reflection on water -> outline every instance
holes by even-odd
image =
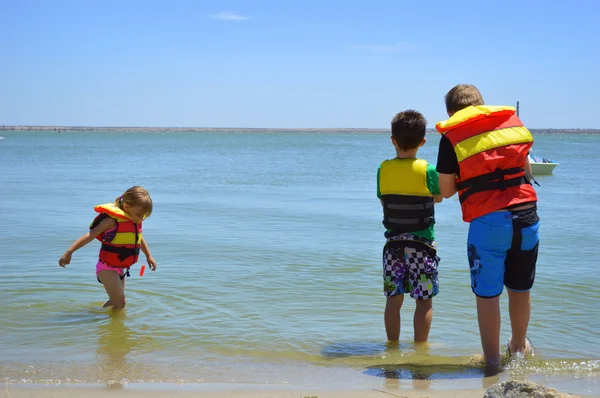
[[[406,363],[401,365],[395,364],[390,364],[368,367],[364,373],[371,376],[384,379],[384,385],[389,388],[402,386],[401,381],[410,381],[413,388],[418,389],[426,389],[431,387],[433,382],[476,380],[481,380],[479,387],[486,388],[499,381],[501,373],[496,369],[488,369],[482,366],[471,365],[433,364],[427,365]]]
[[[405,356],[422,357],[424,358],[429,355],[430,347],[429,343],[424,343],[416,344],[412,342],[371,342],[350,341],[346,342],[335,342],[327,345],[322,348],[321,353],[322,357],[333,359],[358,357],[362,357],[366,359],[371,358],[375,359],[380,358],[398,357]]]
[[[474,388],[486,387],[498,381],[502,369],[495,367],[486,367],[478,356],[450,356],[436,355],[434,347],[429,344],[399,343],[375,343],[350,341],[352,342],[338,342],[330,344],[324,347],[321,352],[323,356],[332,360],[343,358],[346,363],[350,362],[357,365],[363,364],[363,374],[377,378],[384,379],[384,385],[388,388],[406,387],[405,382],[409,382],[411,388],[424,389],[430,388],[433,382],[443,382],[461,380],[479,380]]]
[[[338,342],[325,346],[321,351],[321,355],[327,358],[345,358],[355,356],[373,356],[386,354],[385,353],[388,347],[385,343],[364,342]]]
[[[568,358],[564,359],[548,358],[538,354],[534,357],[526,358],[509,358],[505,352],[503,358],[503,368],[484,366],[482,355],[460,356],[440,355],[435,344],[426,344],[402,343],[398,345],[379,343],[354,341],[329,343],[321,349],[321,356],[333,363],[355,367],[362,366],[366,369],[364,373],[371,376],[389,379],[416,380],[473,379],[494,377],[501,373],[508,374],[513,378],[522,377],[526,378],[531,375],[568,375],[580,377],[591,377],[598,378],[600,374],[600,360]]]
[[[356,341],[328,343],[321,351],[321,355],[334,363],[342,363],[355,368],[362,366],[364,375],[382,380],[385,387],[391,389],[411,388],[423,390],[441,385],[447,388],[488,388],[495,383],[506,380],[529,380],[542,383],[560,389],[564,386],[581,394],[591,393],[600,382],[600,360],[581,360],[573,359],[563,360],[549,359],[539,355],[525,359],[511,359],[505,356],[503,368],[484,366],[481,355],[465,356],[448,356],[436,354],[436,345],[403,343],[399,345]],[[575,380],[581,381],[574,390],[571,380]]]
[[[127,326],[125,312],[113,312],[107,309],[106,314],[107,320],[99,324],[96,331],[98,337],[97,342],[97,359],[98,379],[105,381],[109,388],[119,389],[123,387],[123,383],[129,380],[141,380],[146,372],[145,365],[133,360],[128,357],[132,352],[148,343],[152,336],[143,335]]]
[[[413,380],[431,380],[452,379],[465,378],[463,379],[480,378],[488,375],[483,367],[477,367],[465,365],[429,365],[407,364],[398,365],[396,364],[387,364],[367,368],[365,373],[373,376],[394,379]]]
[[[401,363],[392,363],[370,366],[365,370],[364,374],[384,379],[384,385],[389,388],[395,388],[406,387],[407,381],[415,389],[426,389],[432,386],[433,382],[442,382],[447,386],[449,382],[457,382],[464,388],[476,388],[480,387],[486,389],[498,382],[508,380],[532,381],[552,386],[554,388],[563,389],[567,388],[580,394],[588,394],[600,391],[597,387],[600,383],[600,361],[595,360],[587,361],[571,360],[567,361],[543,360],[536,358],[509,360],[503,369],[489,368],[475,362],[460,364],[442,363],[448,362],[448,358],[432,357],[427,361],[415,356],[411,358],[407,358]],[[481,380],[476,386],[470,381]],[[578,383],[575,390],[573,384],[575,379]],[[441,363],[432,363],[437,360]]]

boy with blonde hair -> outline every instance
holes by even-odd
[[[533,354],[533,348],[526,336],[531,313],[530,290],[534,283],[539,241],[539,222],[536,192],[530,183],[531,171],[528,154],[533,143],[533,137],[517,116],[514,108],[505,106],[486,106],[478,89],[473,85],[461,84],[452,88],[445,96],[446,109],[450,119],[436,123],[436,128],[442,135],[439,146],[437,166],[441,193],[446,199],[458,193],[464,221],[469,223],[467,251],[471,274],[471,287],[476,296],[478,320],[482,346],[486,363],[492,366],[500,366],[500,319],[499,298],[506,286],[509,298],[509,309],[512,335],[507,345],[508,354]]]

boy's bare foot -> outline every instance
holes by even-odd
[[[485,359],[483,355],[481,354],[475,354],[470,358],[469,363],[471,365],[485,365]]]
[[[506,351],[509,357],[515,356],[518,358],[523,358],[527,356],[535,356],[535,352],[530,340],[526,336],[525,341],[525,347],[522,351],[517,351],[512,345],[512,336],[508,341],[506,347]]]
[[[391,349],[395,349],[399,348],[400,343],[399,340],[391,341],[392,340],[387,340],[386,344],[386,348]]]

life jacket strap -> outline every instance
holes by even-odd
[[[461,204],[469,197],[475,193],[493,190],[504,190],[508,188],[526,184],[530,184],[530,182],[525,175],[506,179],[506,175],[512,175],[524,172],[524,168],[516,167],[515,168],[503,169],[497,168],[495,171],[463,181],[457,182],[457,190],[465,190],[459,194],[459,200]]]
[[[383,223],[387,230],[391,230],[393,235],[401,233],[418,231],[426,228],[435,222],[434,217],[434,202],[432,197],[428,196],[423,196],[401,195],[389,194],[391,195],[382,195],[384,219]]]
[[[138,256],[141,248],[133,248],[119,247],[108,245],[103,243],[101,249],[101,250],[119,255],[119,260],[124,261],[128,258],[132,256]]]

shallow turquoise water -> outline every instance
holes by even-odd
[[[417,353],[410,344],[413,303],[406,299],[401,350],[388,350],[385,346],[380,256],[383,240],[380,204],[375,196],[376,170],[381,161],[394,155],[387,133],[220,133],[2,132],[0,143],[0,346],[0,374],[9,381],[74,380],[91,382],[124,378],[131,381],[228,380],[231,367],[266,371],[267,364],[305,364],[322,368],[346,367],[363,370],[406,361],[462,364],[481,350],[465,252],[467,225],[462,222],[456,197],[436,207],[441,292],[435,302],[429,354]],[[536,135],[535,153],[560,162],[553,176],[538,177],[539,211],[542,222],[541,243],[530,333],[541,361],[528,371],[595,376],[600,370],[600,277],[598,273],[600,168],[596,162],[600,146],[600,136],[568,135]],[[127,283],[128,308],[124,317],[115,318],[98,308],[106,297],[93,272],[98,246],[95,242],[76,252],[69,267],[63,270],[56,264],[63,251],[88,228],[95,204],[111,201],[129,186],[144,185],[154,198],[155,212],[144,224],[144,232],[159,269],[137,277],[138,263]],[[430,134],[420,155],[435,164],[438,136]],[[510,337],[505,295],[502,296],[503,341]]]

